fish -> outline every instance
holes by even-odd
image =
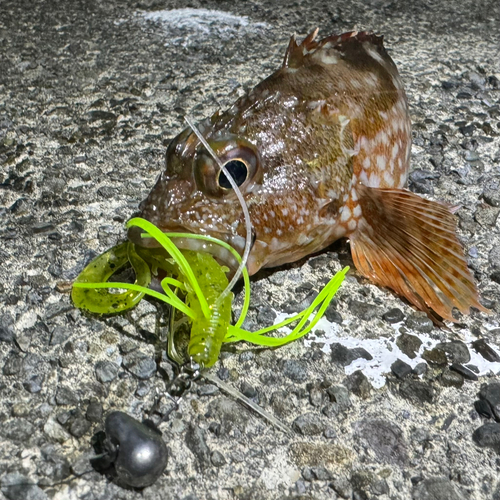
[[[320,251],[342,237],[349,239],[353,262],[359,273],[379,286],[388,287],[434,319],[455,321],[454,308],[467,315],[471,307],[485,311],[456,233],[456,222],[451,208],[446,204],[426,199],[405,189],[410,165],[411,125],[408,103],[403,83],[395,64],[385,49],[382,36],[366,31],[353,31],[317,40],[318,28],[299,42],[294,34],[291,38],[281,67],[223,112],[218,111],[200,123],[198,129],[238,185],[248,206],[254,236],[246,267],[251,275],[263,268],[280,266]],[[148,196],[139,206],[140,215],[163,230],[210,235],[226,241],[243,253],[245,229],[242,209],[227,178],[190,128],[186,128],[169,143],[166,153],[166,165]],[[153,245],[152,239],[142,238],[138,228],[130,228],[128,235],[130,240],[141,246]]]

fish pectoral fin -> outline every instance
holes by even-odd
[[[370,188],[360,184],[357,188],[362,217],[355,232],[350,237],[353,260],[357,269],[366,277],[380,285],[389,287],[407,299],[418,308],[427,312],[434,319],[433,311],[444,319],[456,322],[451,312],[455,307],[464,314],[468,313],[471,306],[485,312],[489,311],[480,304],[478,292],[464,256],[462,247],[456,236],[456,223],[451,211],[445,205],[424,199],[406,190]]]

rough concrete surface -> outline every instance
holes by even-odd
[[[277,1],[106,1],[2,1],[0,7],[0,197],[0,499],[256,499],[279,498],[326,499],[498,499],[500,388],[500,339],[500,4],[496,1]],[[434,328],[402,300],[351,273],[328,313],[322,331],[278,350],[254,349],[241,345],[223,354],[211,373],[239,389],[294,430],[287,436],[214,388],[200,383],[160,427],[169,451],[168,468],[155,484],[141,491],[122,488],[90,468],[91,436],[102,428],[106,414],[115,408],[142,420],[166,385],[170,370],[165,361],[156,369],[143,360],[155,358],[155,335],[162,329],[156,304],[144,301],[131,314],[109,319],[86,317],[73,307],[65,288],[89,260],[124,238],[124,222],[132,215],[162,169],[167,142],[183,128],[186,113],[198,120],[228,105],[279,66],[291,33],[305,34],[319,25],[321,35],[355,29],[372,29],[382,34],[406,84],[413,121],[412,190],[458,206],[459,232],[490,316],[475,312],[447,330]],[[336,244],[327,253],[255,278],[249,326],[266,325],[293,300],[301,303],[350,258],[345,244]]]

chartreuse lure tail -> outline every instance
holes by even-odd
[[[164,278],[161,283],[164,294],[147,288],[151,279],[149,267],[137,253],[131,243],[125,243],[113,248],[90,263],[79,276],[73,286],[72,297],[76,306],[94,313],[107,314],[123,311],[136,305],[144,295],[152,296],[173,306],[186,315],[192,323],[188,354],[194,361],[205,367],[210,367],[217,361],[222,343],[244,340],[262,346],[280,346],[297,339],[308,333],[320,319],[345,277],[348,267],[336,274],[306,310],[276,325],[254,332],[249,332],[241,328],[248,310],[250,299],[250,288],[248,272],[243,268],[244,289],[245,293],[241,314],[235,325],[230,325],[232,293],[220,298],[229,283],[226,274],[227,269],[219,265],[211,255],[202,252],[180,251],[169,238],[178,237],[199,239],[218,244],[230,251],[240,264],[242,259],[230,245],[213,237],[180,233],[164,233],[151,223],[141,218],[134,218],[128,222],[127,227],[138,226],[159,243],[174,261],[178,276]],[[126,254],[136,273],[135,284],[107,282],[110,276],[126,263]],[[294,322],[299,322],[288,335],[278,338],[268,337],[267,334]],[[181,300],[171,287],[178,289],[186,295],[185,301]],[[109,292],[109,289],[125,289],[125,293],[118,294]],[[317,309],[310,323],[306,324],[310,316]]]

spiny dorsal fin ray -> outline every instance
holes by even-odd
[[[477,290],[463,254],[462,248],[455,234],[455,222],[452,213],[441,204],[424,199],[408,191],[395,189],[379,189],[358,185],[357,190],[363,217],[355,233],[350,236],[353,259],[357,269],[365,276],[380,285],[390,287],[420,309],[429,312],[433,311],[443,318],[452,321],[456,321],[451,312],[455,307],[463,313],[468,313],[471,306],[487,313],[487,309],[480,304]]]
[[[324,48],[330,48],[335,49],[341,52],[346,43],[359,43],[368,42],[383,47],[383,37],[368,31],[355,31],[344,33],[340,35],[331,35],[316,42],[315,40],[319,30],[318,27],[299,43],[298,43],[294,34],[291,38],[283,62],[283,67],[296,68],[303,64],[304,59],[314,53]]]

